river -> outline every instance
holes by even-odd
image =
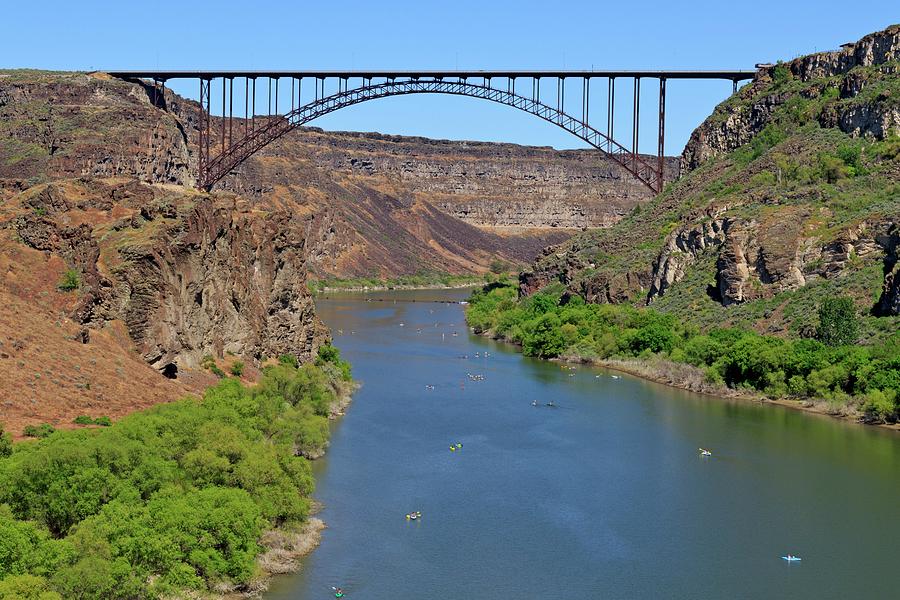
[[[322,518],[328,525],[321,543],[295,575],[276,578],[266,599],[332,599],[331,586],[342,586],[348,600],[658,598],[900,598],[895,576],[900,544],[900,435],[772,406],[700,396],[597,368],[562,369],[559,364],[526,358],[510,347],[467,333],[462,306],[428,301],[464,299],[466,291],[374,292],[367,303],[363,294],[332,295],[316,304],[362,386],[344,418],[335,423],[328,455],[314,464]],[[792,565],[780,558],[790,552],[803,558]],[[420,521],[406,521],[409,511],[422,511]],[[712,458],[699,457],[699,446],[712,449]]]

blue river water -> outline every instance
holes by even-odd
[[[318,309],[362,385],[344,418],[335,422],[328,455],[314,464],[322,519],[328,524],[319,547],[305,560],[300,573],[276,578],[265,598],[310,600],[333,598],[332,586],[342,587],[348,600],[652,598],[900,598],[895,576],[900,548],[900,434],[774,407],[695,395],[598,368],[566,369],[555,363],[525,358],[513,348],[468,333],[460,304],[433,301],[464,299],[465,291],[410,291],[339,295],[317,300]],[[803,558],[792,565],[780,558],[790,552]],[[423,513],[417,522],[404,518],[411,510]],[[712,457],[699,457],[700,446],[712,449]]]

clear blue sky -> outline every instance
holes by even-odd
[[[391,69],[439,68],[484,69],[676,69],[697,68],[752,69],[754,64],[830,49],[900,20],[900,4],[895,0],[742,1],[636,1],[528,2],[449,0],[440,1],[334,0],[329,2],[271,1],[151,1],[34,0],[3,3],[0,66],[74,70],[150,68],[173,69]],[[528,114],[480,100],[429,95],[384,99],[345,109],[312,123],[327,129],[347,129],[445,138],[502,141],[559,147],[580,147],[576,138]],[[668,82],[667,153],[679,153],[693,128],[731,91],[731,82]],[[647,85],[643,94],[641,150],[655,152],[655,86]],[[177,92],[196,98],[195,85],[172,84]],[[574,112],[580,111],[580,96],[573,86],[569,94]],[[624,99],[619,113],[626,117],[628,100]],[[603,103],[593,110],[605,120]],[[621,138],[628,139],[623,122]]]

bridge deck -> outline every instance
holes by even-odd
[[[756,72],[752,70],[493,70],[353,70],[338,71],[318,70],[258,70],[250,71],[212,70],[208,71],[192,70],[124,70],[122,71],[107,71],[110,75],[120,78],[141,78],[163,80],[189,78],[193,79],[226,78],[286,78],[290,77],[299,78],[458,78],[653,78],[676,79],[713,79],[733,81],[751,80]]]

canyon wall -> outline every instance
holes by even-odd
[[[581,233],[559,246],[546,249],[538,260],[520,275],[520,291],[527,295],[557,281],[591,302],[652,304],[661,310],[683,311],[685,319],[718,326],[732,319],[774,333],[809,333],[822,298],[835,295],[852,296],[861,315],[898,316],[897,230],[900,225],[900,70],[900,26],[894,25],[834,52],[824,52],[760,68],[752,82],[721,104],[693,133],[681,157],[683,177],[660,196],[609,229]],[[881,325],[872,323],[869,335],[879,335]]]
[[[274,143],[272,149],[262,151],[261,157],[292,158],[309,163],[309,167],[353,178],[370,186],[390,185],[476,226],[533,229],[606,227],[619,220],[637,204],[647,201],[653,194],[623,169],[594,150],[557,150],[547,147],[533,147],[510,144],[440,140],[369,133],[327,132],[312,128],[303,128],[288,135],[288,139]],[[679,166],[676,157],[666,160],[667,181],[677,178]]]

